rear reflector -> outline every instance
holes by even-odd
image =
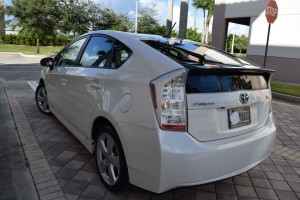
[[[186,126],[184,125],[170,125],[162,124],[162,128],[170,130],[186,130]]]

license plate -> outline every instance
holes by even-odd
[[[228,110],[229,128],[231,129],[240,127],[251,124],[250,106],[243,106],[245,107],[240,107],[232,108],[228,109]]]

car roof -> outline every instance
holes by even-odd
[[[98,33],[110,35],[110,33],[125,35],[132,37],[139,40],[166,40],[173,41],[171,40],[178,41],[184,41],[195,42],[193,41],[184,39],[174,38],[167,38],[162,36],[156,35],[147,34],[135,33],[123,32],[119,31],[107,30],[101,30],[97,31],[94,31],[87,34],[100,34]]]
[[[162,36],[156,35],[147,34],[135,33],[124,32],[120,31],[108,30],[97,30],[99,31],[95,31],[87,33],[88,34],[103,34],[113,36],[119,35],[120,36],[125,36],[134,38],[138,40],[145,40],[164,41],[168,41],[171,43],[173,42],[171,41],[178,42],[183,42],[192,43],[204,46],[215,50],[220,51],[224,54],[227,54],[236,57],[235,55],[228,53],[222,50],[215,47],[198,42],[186,39],[174,38],[167,38]],[[250,64],[250,67],[246,66],[246,68],[260,68],[260,67],[250,61],[243,59],[242,59]]]

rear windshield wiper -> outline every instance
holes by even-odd
[[[205,63],[205,57],[203,55],[196,53],[195,53],[191,51],[189,51],[183,48],[171,45],[167,45],[171,48],[172,48],[180,50],[184,52],[197,58],[199,58],[199,61],[200,65],[204,65]]]
[[[233,64],[220,62],[211,60],[206,60],[206,63],[211,63],[225,65],[236,66],[240,67],[243,65]]]
[[[168,53],[169,55],[170,56],[175,58],[184,62],[188,62],[187,61],[185,58],[181,58],[175,55],[172,55],[172,53],[166,51],[166,49],[168,50],[172,50],[176,52],[179,50],[187,54],[195,57],[199,59],[199,64],[204,66],[205,58],[204,56],[187,50],[176,46],[171,45],[167,43],[162,43],[158,41],[152,41],[150,40],[148,41],[150,45],[151,46],[157,50],[158,50],[162,53]]]

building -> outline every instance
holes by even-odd
[[[274,69],[275,73],[273,77],[273,81],[280,81],[290,83],[300,83],[300,27],[298,23],[300,20],[300,1],[292,0],[277,0],[276,2],[278,6],[278,18],[271,26],[269,42],[268,56],[266,62],[266,68]],[[265,16],[265,7],[269,0],[215,0],[215,7],[212,31],[212,45],[225,50],[228,27],[228,23],[231,22],[250,26],[249,31],[249,37],[247,53],[247,59],[263,66],[268,30],[268,23]]]
[[[6,28],[5,29],[5,34],[8,35],[18,35],[20,31],[20,28],[18,27],[17,26],[14,30],[12,27],[8,27]]]

